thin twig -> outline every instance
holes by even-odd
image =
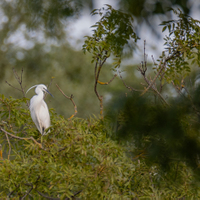
[[[12,197],[10,196],[19,188],[20,184],[18,184],[15,189],[8,194],[8,197]]]
[[[50,197],[38,191],[37,192],[38,194],[43,197],[47,199],[54,200],[60,200],[60,198],[58,198]],[[69,199],[68,197],[67,199]]]
[[[21,90],[13,86],[6,81],[5,81],[9,86],[21,92]]]
[[[120,71],[119,72],[119,76],[123,83],[125,87],[131,91],[142,91],[140,90],[135,89],[130,86],[127,85],[123,79]]]
[[[73,96],[72,93],[70,97],[69,97],[66,95],[64,93],[56,83],[56,85],[57,87],[62,94],[68,99],[70,99],[74,106],[74,111],[75,111],[73,115],[70,115],[72,116],[68,119],[72,119],[77,113],[77,107],[73,99]]]
[[[33,189],[33,185],[32,185],[28,192],[21,198],[21,200],[25,199],[27,195],[31,194],[30,193]]]
[[[164,69],[167,62],[169,60],[175,56],[178,52],[177,50],[176,52],[175,52],[170,56],[169,56],[164,60],[163,65],[161,60],[159,65],[160,67],[160,68],[157,74],[154,78],[153,80],[143,92],[141,95],[141,96],[145,94],[149,89],[150,88],[152,87],[158,77],[161,73],[163,69]]]
[[[153,84],[151,87],[159,96],[168,107],[169,105],[161,94]],[[143,77],[144,75],[144,79],[149,86],[151,83],[144,74]],[[148,91],[148,90],[147,89],[147,91]]]
[[[14,138],[22,140],[31,140],[41,148],[43,148],[41,143],[39,143],[32,137],[26,138],[17,136],[12,134],[8,132],[2,128],[0,128],[0,130]]]
[[[116,73],[111,80],[107,82],[102,82],[98,80],[97,82],[102,85],[107,85],[111,83],[117,75]]]
[[[40,177],[39,175],[38,177],[34,183],[35,184],[30,183],[32,184],[28,183],[25,183],[26,186],[31,186],[31,187],[27,193],[21,198],[19,199],[21,200],[25,199],[26,196],[30,194],[33,189],[33,186],[34,184],[36,189],[37,187],[37,182],[39,181]]]
[[[1,159],[3,159],[2,150],[2,145],[0,143],[0,155]]]
[[[7,133],[5,133],[9,146],[8,160],[9,160],[11,152],[11,144]]]
[[[23,67],[21,71],[21,76],[19,76],[14,67],[13,70],[13,71],[15,78],[19,84],[21,89],[15,87],[6,81],[5,82],[11,87],[21,92],[22,92],[24,99],[26,96],[26,94],[24,90],[23,83]],[[29,103],[27,100],[27,107],[29,107]]]
[[[22,67],[21,74],[21,78],[20,78],[15,69],[16,68],[13,68],[13,72],[15,76],[16,79],[20,85],[21,89],[21,93],[22,92],[24,97],[26,97],[24,89],[22,83],[23,82],[22,77],[23,73],[23,69]]]
[[[60,198],[58,198],[50,197],[38,191],[36,192],[43,197],[47,198],[45,199],[54,200],[60,200]],[[81,190],[77,192],[72,196],[71,197],[71,198],[66,197],[66,198],[63,199],[65,200],[70,200],[72,197],[72,199],[81,192],[83,191]]]

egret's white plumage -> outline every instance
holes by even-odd
[[[32,86],[32,87],[28,89],[26,93],[31,89],[35,87],[36,87],[35,90],[36,95],[33,96],[30,101],[30,110],[32,119],[36,126],[39,131],[42,135],[45,134],[45,128],[46,130],[49,126],[50,128],[50,117],[48,107],[45,101],[44,100],[44,93],[47,92],[52,96],[50,92],[48,91],[46,86],[42,84],[40,84],[38,85]]]

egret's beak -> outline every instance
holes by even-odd
[[[48,93],[54,98],[54,97],[47,89],[43,89]]]

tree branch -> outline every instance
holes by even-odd
[[[117,75],[116,73],[111,80],[107,82],[102,82],[98,80],[97,82],[102,85],[107,85],[111,83]]]
[[[143,90],[139,90],[132,88],[132,87],[127,85],[123,79],[121,75],[121,72],[119,70],[119,76],[123,83],[125,87],[131,91],[141,91]]]
[[[77,107],[74,101],[73,102],[73,97],[72,93],[70,97],[69,97],[66,95],[64,93],[56,83],[56,85],[57,87],[62,94],[68,99],[70,99],[74,106],[74,111],[75,111],[73,115],[70,115],[72,116],[68,119],[72,119],[77,113]]]
[[[9,160],[11,152],[11,144],[7,133],[5,131],[5,133],[9,146],[8,160]]]
[[[164,98],[153,84],[151,87],[159,96],[165,104],[169,106],[169,105]],[[145,74],[142,74],[144,78],[144,79],[148,85],[151,85],[152,82],[149,80],[148,79]],[[145,93],[148,91],[147,89]],[[141,93],[141,95],[142,95],[142,94]]]
[[[23,67],[21,71],[21,75],[20,78],[16,71],[14,67],[13,70],[13,71],[15,78],[19,84],[21,89],[17,88],[10,84],[6,81],[5,82],[11,87],[23,93],[23,97],[27,97],[26,96],[22,83],[23,83],[23,78],[22,80],[23,75],[22,77],[23,73]],[[29,103],[27,100],[27,105],[29,108]]]
[[[0,158],[3,159],[2,152],[2,145],[0,143]]]
[[[8,194],[8,198],[9,197],[19,188],[20,184],[19,184],[16,186],[15,184],[16,188]]]
[[[97,59],[95,66],[95,82],[94,89],[95,93],[98,98],[100,102],[100,114],[102,120],[103,118],[103,96],[100,96],[97,90],[97,84],[99,80],[99,77],[101,69],[103,65],[107,59],[107,57],[105,57],[102,63],[100,63],[99,62],[99,59]],[[99,68],[98,66],[98,62],[99,63]],[[98,68],[98,72],[97,71],[97,66]]]
[[[38,191],[37,192],[38,194],[43,197],[47,199],[54,200],[60,200],[60,198],[58,198],[50,197]],[[69,199],[68,197],[67,200]]]
[[[33,189],[33,185],[32,185],[28,192],[19,200],[21,200],[25,199],[27,195],[31,194],[30,193]]]
[[[166,58],[163,63],[163,65],[161,60],[159,65],[160,67],[160,68],[157,74],[148,86],[143,92],[141,95],[141,96],[145,94],[149,89],[150,88],[152,87],[158,77],[161,73],[163,69],[164,69],[167,62],[169,60],[174,57],[177,53],[178,51],[175,52],[171,55]],[[140,69],[139,71],[141,71]]]
[[[45,198],[46,198],[50,200],[60,200],[60,198],[58,198],[50,197],[36,190],[38,194]],[[72,198],[72,199],[81,192],[83,191],[81,190],[77,192],[72,196],[71,197],[71,198],[64,198],[64,200],[70,200]]]
[[[2,128],[0,128],[0,130],[9,135],[13,138],[23,140],[31,140],[41,148],[43,149],[42,144],[37,142],[33,137],[25,138],[14,135],[8,132]]]

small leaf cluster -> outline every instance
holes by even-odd
[[[180,10],[176,10],[172,9],[172,10],[176,16],[177,15],[178,19],[176,20],[165,21],[160,24],[163,26],[162,32],[168,29],[169,33],[169,35],[164,38],[166,47],[168,54],[168,56],[172,56],[172,58],[168,60],[167,61],[167,68],[165,78],[166,76],[167,81],[176,80],[181,76],[185,78],[191,70],[191,65],[195,64],[199,66],[200,66],[200,21],[196,20],[189,16],[185,14]],[[163,55],[160,59],[164,59],[167,55]]]
[[[25,104],[27,103],[27,99],[25,98],[19,99],[15,99],[11,97],[10,98],[6,98],[3,94],[1,95],[0,96],[0,124],[2,128],[12,130],[10,131],[14,131],[17,127],[17,129],[25,130],[30,128],[30,126],[28,126],[28,123],[30,123],[30,118],[28,117],[30,114],[28,110],[26,109]]]
[[[92,53],[93,57],[93,62],[97,60],[103,60],[109,57],[112,53],[117,59],[118,60],[114,63],[116,68],[120,65],[122,52],[125,46],[128,45],[129,41],[132,40],[136,43],[139,38],[134,31],[132,24],[133,20],[132,16],[128,14],[122,12],[118,10],[113,9],[110,5],[106,5],[107,7],[108,8],[97,9],[93,10],[91,14],[93,15],[97,15],[97,14],[102,17],[101,18],[96,24],[92,26],[93,30],[93,32],[92,36],[86,36],[85,44],[83,46],[83,50]],[[132,48],[131,51],[133,50]]]

